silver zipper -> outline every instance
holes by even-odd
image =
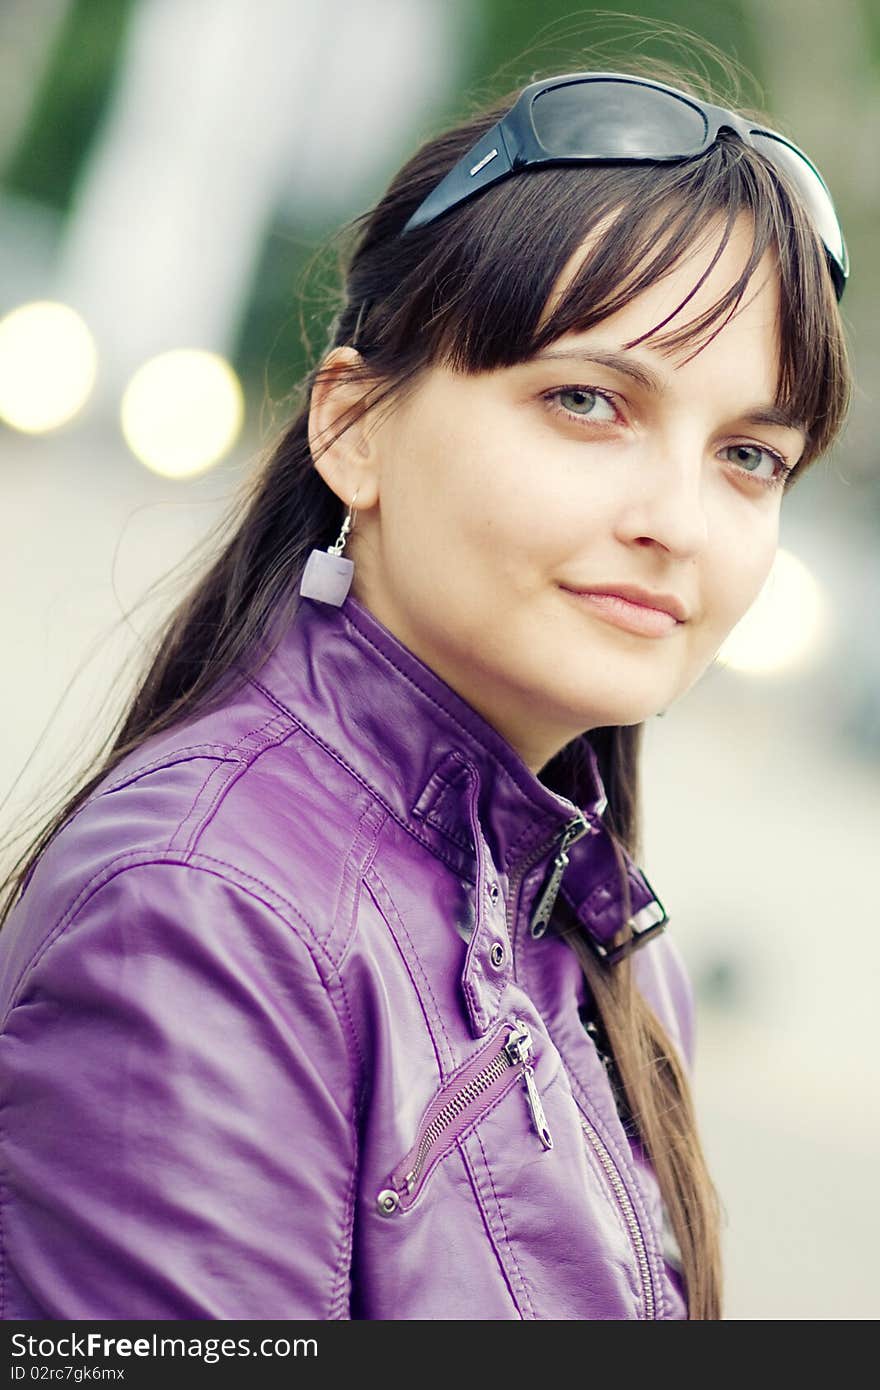
[[[515,1064],[515,1060],[508,1055],[506,1044],[487,1065],[464,1087],[460,1089],[434,1118],[422,1137],[413,1167],[404,1177],[407,1193],[411,1194],[420,1176],[430,1149],[443,1133],[463,1111],[497,1080],[508,1067]]]
[[[529,855],[512,876],[510,882],[506,905],[506,919],[511,941],[515,936],[515,925],[516,905],[520,888],[524,880],[533,867],[553,844],[557,836],[553,836],[550,840],[543,843]]]
[[[527,1027],[520,1019],[513,1020],[520,1032],[509,1035],[506,1047],[510,1055],[523,1064],[523,1078],[525,1083],[527,1100],[533,1125],[544,1148],[550,1150],[553,1146],[553,1140],[548,1126],[529,1057],[532,1050],[532,1039]]]
[[[540,938],[545,933],[559,892],[564,871],[569,862],[568,847],[593,828],[582,812],[578,812],[577,816],[568,822],[562,832],[558,851],[553,861],[548,875],[530,919],[530,933],[533,938]]]
[[[405,1193],[411,1196],[421,1176],[430,1151],[448,1128],[509,1068],[521,1066],[532,1123],[545,1150],[554,1147],[534,1077],[534,1069],[529,1059],[533,1050],[533,1040],[528,1027],[516,1017],[506,1040],[496,1055],[464,1086],[457,1090],[429,1124],[420,1140],[413,1165],[403,1178]],[[377,1204],[382,1215],[390,1215],[398,1209],[402,1189],[386,1188],[377,1195]]]
[[[630,1196],[610,1155],[598,1134],[583,1115],[580,1122],[585,1135],[599,1158],[617,1199],[632,1239],[641,1279],[646,1314],[649,1319],[656,1319],[656,1305],[646,1246]]]

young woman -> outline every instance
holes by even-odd
[[[719,1210],[696,1133],[688,1077],[693,1058],[692,998],[661,901],[639,867],[638,776],[642,724],[692,687],[761,588],[774,558],[782,498],[840,430],[849,389],[838,302],[849,268],[829,192],[809,160],[766,126],[641,76],[582,72],[539,80],[421,147],[360,225],[328,349],[306,380],[302,408],[255,479],[220,553],[172,617],[106,760],[53,820],[12,881],[0,952],[4,1126],[3,1315],[13,1318],[623,1319],[720,1317]]]

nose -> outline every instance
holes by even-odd
[[[706,549],[709,537],[709,521],[707,512],[706,479],[701,452],[693,445],[670,445],[664,448],[651,450],[635,468],[627,471],[619,507],[617,529],[619,538],[629,544],[657,545],[679,560],[693,559]]]

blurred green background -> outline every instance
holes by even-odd
[[[450,59],[448,81],[432,88],[429,108],[410,112],[400,106],[391,73],[378,86],[374,97],[394,111],[384,153],[380,147],[362,192],[377,197],[410,145],[462,112],[462,97],[512,87],[549,63],[564,71],[585,45],[611,57],[639,50],[669,59],[694,57],[673,26],[680,26],[708,41],[755,79],[746,96],[763,105],[814,158],[831,185],[847,232],[855,272],[845,312],[872,340],[878,284],[877,257],[873,255],[880,188],[877,153],[880,58],[880,3],[876,0],[842,0],[831,9],[817,0],[665,0],[631,9],[580,7],[557,0],[526,3],[498,0],[450,0],[435,7],[446,12],[452,46],[459,28],[462,44]],[[0,188],[66,216],[119,75],[119,63],[138,0],[7,0],[0,35],[10,40],[0,54],[0,88],[13,91],[17,57],[15,13],[21,29],[37,30],[43,9],[49,37],[42,65],[0,169]],[[315,242],[335,228],[338,212],[353,216],[360,203],[324,208],[316,197],[294,208],[279,205],[269,223],[232,347],[235,365],[254,390],[259,390],[269,361],[272,383],[281,390],[307,367],[292,298]],[[394,52],[394,7],[386,14],[377,11],[378,40]],[[348,6],[338,5],[323,12],[330,34],[345,21]],[[251,10],[256,23],[263,11],[269,29],[278,6],[257,0]],[[711,79],[726,79],[709,54],[696,57]],[[867,478],[873,505],[880,506],[876,469]],[[293,16],[303,7],[290,0],[285,8]],[[244,107],[249,99],[246,80],[240,90]],[[332,61],[325,79],[333,83]],[[315,332],[321,337],[321,310]],[[296,22],[285,33],[296,35]]]

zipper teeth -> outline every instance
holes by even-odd
[[[649,1319],[656,1319],[656,1303],[645,1242],[630,1197],[611,1157],[598,1135],[583,1116],[580,1123],[584,1133],[598,1157],[616,1196],[630,1234],[639,1269],[646,1314]],[[531,869],[546,851],[546,845],[531,857],[518,876],[517,891],[509,895],[507,915],[512,941],[514,924],[512,918],[520,886]],[[571,833],[587,821],[580,833],[587,833],[592,824],[580,815],[571,820],[564,829],[560,838],[559,853],[564,854],[572,840],[581,837]],[[559,867],[557,893],[568,860]]]
[[[446,1128],[485,1090],[500,1076],[507,1067],[513,1065],[503,1046],[498,1054],[462,1088],[456,1092],[429,1124],[420,1142],[415,1163],[405,1178],[407,1190],[411,1192],[420,1175],[430,1149]]]
[[[581,1126],[591,1145],[599,1158],[617,1197],[632,1239],[640,1272],[646,1312],[649,1319],[656,1319],[656,1309],[653,1287],[644,1239],[629,1195],[612,1160],[600,1138],[586,1119],[581,1117]]]
[[[542,857],[560,838],[560,833],[565,836],[577,818],[573,818],[564,828],[562,832],[557,832],[549,841],[545,842],[530,855],[517,874],[510,887],[516,890],[509,892],[506,908],[506,917],[511,939],[514,939],[515,920],[514,922],[515,906],[521,885],[533,867]]]
[[[557,837],[557,852],[533,909],[529,924],[531,935],[536,938],[543,935],[549,923],[561,886],[563,876],[570,860],[567,850],[570,846],[592,830],[591,822],[581,811],[565,825]]]

